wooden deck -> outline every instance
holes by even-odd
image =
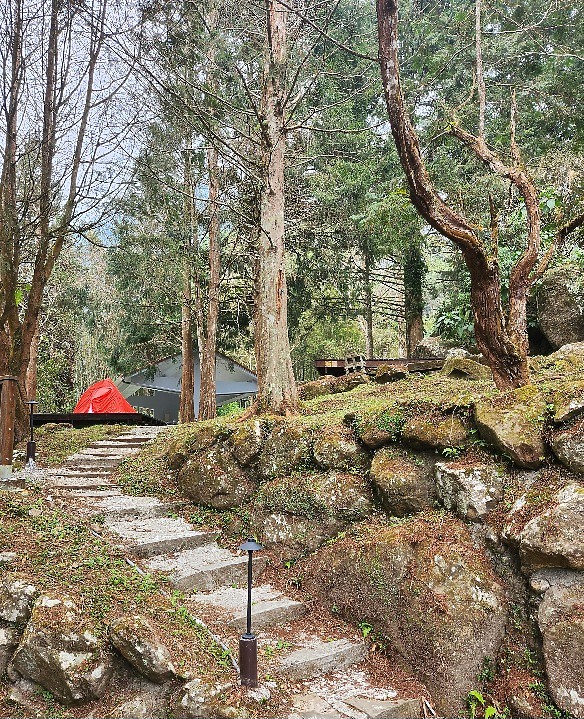
[[[426,372],[440,370],[446,361],[442,359],[415,359],[417,360],[402,358],[374,358],[364,360],[365,370],[369,373],[375,373],[378,367],[384,364],[401,367],[404,366],[411,372]],[[348,369],[353,362],[346,359],[318,359],[314,363],[316,369],[321,376],[329,375],[338,376],[346,375]]]
[[[70,423],[75,428],[101,424],[115,424],[159,426],[163,426],[165,423],[150,416],[140,413],[89,413],[85,414],[71,413],[35,413],[33,418],[35,428],[48,423]]]

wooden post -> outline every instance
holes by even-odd
[[[0,379],[1,386],[0,403],[0,480],[10,479],[12,473],[12,463],[14,442],[15,420],[17,382],[17,378],[12,376],[5,376]]]

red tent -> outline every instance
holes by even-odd
[[[111,379],[110,378],[97,382],[90,386],[81,396],[74,410],[74,413],[84,414],[89,413],[136,413],[136,411],[123,397]]]

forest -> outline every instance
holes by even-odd
[[[547,274],[560,267],[565,286],[556,292],[583,297],[579,280],[584,261],[582,73],[584,68],[582,8],[568,1],[506,3],[492,0],[395,0],[322,2],[269,0],[163,2],[8,0],[1,11],[2,89],[0,219],[0,374],[18,376],[20,426],[24,425],[24,399],[37,399],[42,411],[70,411],[82,391],[95,380],[153,366],[160,358],[183,352],[181,422],[194,420],[192,352],[201,355],[200,420],[216,416],[215,353],[220,351],[258,372],[258,394],[251,412],[282,414],[299,412],[297,383],[315,378],[314,359],[360,353],[367,357],[411,357],[426,335],[441,345],[482,353],[500,390],[529,384],[528,355],[558,348],[538,316],[538,294]]]

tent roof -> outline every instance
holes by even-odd
[[[136,411],[124,398],[111,379],[108,378],[97,382],[90,386],[81,396],[74,410],[75,414],[98,413],[135,413]]]

